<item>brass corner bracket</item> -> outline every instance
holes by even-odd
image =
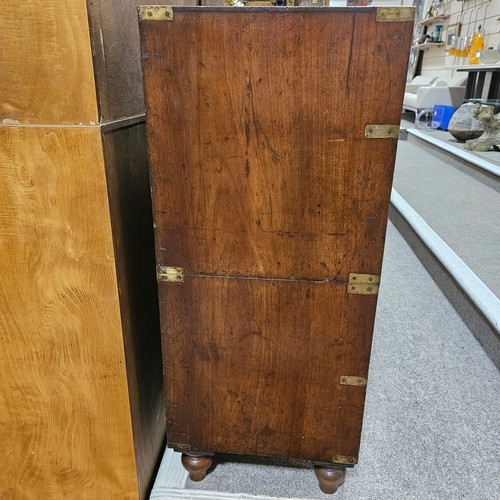
[[[377,7],[376,18],[377,22],[388,22],[409,21],[413,21],[415,16],[415,7],[408,6],[410,7]]]
[[[332,463],[337,464],[350,465],[354,465],[358,463],[358,457],[352,456],[348,456],[336,455],[332,457]]]
[[[380,279],[379,275],[366,274],[354,273],[349,273],[348,292],[349,294],[368,295],[377,295],[379,290]]]
[[[370,139],[398,139],[400,131],[400,125],[374,124],[370,124],[365,126],[365,138]]]
[[[175,267],[157,265],[157,281],[163,281],[175,283],[184,283],[184,269],[180,267]]]
[[[365,377],[355,376],[349,376],[341,375],[340,378],[340,385],[361,386],[359,387],[366,386],[367,384],[367,380]]]
[[[171,6],[142,5],[138,7],[138,12],[139,20],[144,21],[173,21],[174,19],[173,7]]]

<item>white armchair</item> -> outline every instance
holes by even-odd
[[[437,78],[427,77],[416,77],[406,87],[403,105],[403,109],[413,111],[417,117],[420,112],[424,110],[432,110],[435,105],[439,105],[452,106],[457,108],[462,104],[465,93],[465,85],[468,77],[459,76],[457,77],[441,77]],[[418,78],[430,78],[432,83],[422,84],[421,80],[415,81]]]
[[[437,80],[437,77],[431,76],[415,76],[411,82],[406,84],[405,93],[416,93],[420,87],[429,86],[435,81]]]

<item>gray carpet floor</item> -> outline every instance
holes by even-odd
[[[428,224],[478,276],[496,295],[500,297],[500,193],[476,179],[466,174],[409,141],[399,141],[394,180],[394,187]],[[492,152],[494,156],[500,153]]]
[[[340,500],[439,500],[444,499],[491,500],[500,499],[500,374],[489,358],[394,227],[389,225],[370,370],[359,464],[348,472],[347,480],[334,497],[321,494],[312,471],[307,465],[295,462],[273,462],[230,456],[219,457],[215,468],[202,483],[187,482],[186,488],[310,499],[333,498]]]

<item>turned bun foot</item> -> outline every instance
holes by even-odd
[[[193,481],[198,482],[203,480],[206,476],[208,470],[212,464],[213,460],[213,457],[209,455],[198,455],[183,453],[181,458],[182,464],[189,474],[189,478]]]
[[[319,482],[319,486],[322,492],[327,494],[331,494],[335,493],[340,486],[344,483],[346,475],[346,467],[337,467],[333,466],[329,467],[325,466],[315,466],[314,469]]]

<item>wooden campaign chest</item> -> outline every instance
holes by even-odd
[[[315,462],[322,491],[333,492],[344,479],[345,468],[357,462],[376,304],[413,17],[413,8],[249,8],[143,7],[139,13],[147,114],[148,142],[156,242],[156,252],[167,404],[168,446],[184,451],[183,461],[192,479],[201,480],[210,464],[210,455],[219,452],[298,458]]]

